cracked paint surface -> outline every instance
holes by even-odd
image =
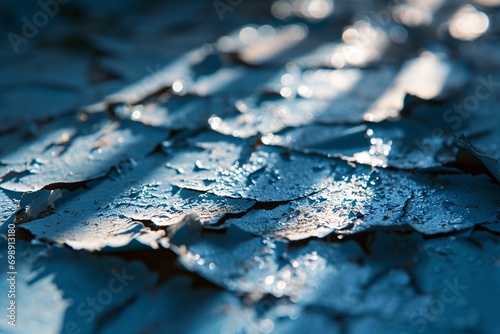
[[[12,44],[10,38],[2,39],[0,55],[0,261],[6,262],[11,226],[16,230],[17,290],[18,319],[16,327],[0,322],[1,333],[305,333],[495,333],[500,326],[497,315],[500,286],[499,234],[500,230],[500,82],[498,1],[474,0],[467,4],[450,1],[367,1],[363,4],[328,0],[299,0],[177,3],[132,0],[103,3],[74,0],[58,7],[58,13],[26,43]],[[1,4],[0,32],[18,34],[17,17],[31,17],[41,8],[25,3]],[[1,281],[0,309],[7,309],[8,280]]]

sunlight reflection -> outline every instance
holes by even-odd
[[[185,85],[183,80],[176,80],[173,84],[172,86],[172,90],[176,93],[180,95],[184,89]]]
[[[440,97],[443,93],[444,88],[448,83],[452,89],[454,85],[459,85],[464,79],[464,74],[460,71],[452,72],[453,66],[449,59],[441,54],[424,51],[419,57],[406,63],[397,76],[392,86],[387,89],[385,93],[380,96],[370,109],[365,113],[365,121],[377,121],[393,117],[397,117],[404,104],[404,99],[407,93],[427,100]],[[455,81],[450,83],[450,78],[453,74]]]
[[[376,27],[365,21],[357,21],[354,25],[347,27],[342,34],[343,43],[335,47],[331,59],[331,65],[336,68],[342,68],[347,65],[358,67],[366,66],[367,64],[378,61],[389,44],[389,35],[381,29]]]
[[[384,168],[387,167],[388,156],[391,150],[392,144],[391,139],[386,142],[381,138],[375,138],[373,137],[369,139],[371,145],[368,151],[364,151],[353,154],[353,161],[363,164],[370,165],[374,167],[380,167]],[[366,133],[367,138],[373,136],[373,130],[368,129]]]
[[[320,99],[328,98],[329,99],[338,97],[346,94],[352,90],[362,79],[362,72],[358,69],[343,69],[339,70],[306,70],[303,75],[304,84],[302,90],[302,95],[299,90],[299,94],[303,97],[307,97],[307,96]]]
[[[395,6],[393,13],[394,18],[398,21],[410,27],[426,26],[431,25],[434,19],[434,15],[435,11],[443,5],[444,0],[407,0],[406,2]]]
[[[483,35],[487,30],[489,26],[489,17],[484,13],[475,9],[472,5],[465,5],[458,10],[451,19],[449,23],[449,32],[453,38],[466,41],[471,41],[476,39]]]
[[[257,59],[261,62],[272,58],[276,55],[293,46],[307,37],[308,31],[306,26],[293,24],[295,25],[289,25],[276,29],[268,25],[261,26],[257,29],[252,27],[246,27],[242,29],[239,35],[241,41],[249,45],[240,51],[241,59],[249,63],[256,63]]]
[[[280,0],[273,3],[271,10],[274,16],[279,19],[285,19],[294,16],[300,17],[312,20],[321,20],[329,17],[332,13],[334,8],[334,4],[332,0],[294,0],[290,1]]]

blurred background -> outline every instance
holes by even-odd
[[[38,1],[3,1],[0,5],[0,237],[2,269],[6,263],[10,237],[15,238],[17,325],[12,327],[2,314],[0,333],[396,333],[500,333],[498,314],[500,295],[500,166],[500,0],[276,0],[161,1],[157,0],[42,0]],[[6,270],[2,270],[0,308],[6,311],[10,301]]]

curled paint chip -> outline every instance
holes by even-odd
[[[64,191],[61,198],[56,201],[49,215],[24,223],[22,226],[38,238],[69,245],[75,249],[97,250],[106,247],[137,247],[130,243],[136,239],[142,244],[155,248],[159,247],[157,241],[166,235],[166,228],[181,222],[186,215],[195,214],[205,223],[215,222],[226,214],[244,212],[255,203],[251,201],[226,198],[177,188],[170,183],[175,172],[164,167],[166,158],[161,155],[154,155],[143,161],[136,162],[133,166],[123,166],[121,173],[89,184],[90,189],[81,189],[71,193]],[[144,222],[150,222],[146,227]]]
[[[83,124],[84,130],[77,136],[68,140],[61,148],[49,149],[40,154],[36,151],[30,152],[19,158],[19,162],[23,163],[22,169],[18,169],[16,173],[6,176],[0,183],[0,187],[7,190],[22,192],[31,192],[39,190],[48,185],[56,183],[76,183],[101,177],[108,173],[111,167],[118,165],[122,161],[132,158],[139,158],[150,152],[166,136],[165,132],[159,129],[150,128],[133,122],[120,123],[107,120],[103,120],[92,124]],[[60,138],[52,136],[53,144],[58,145]],[[34,160],[27,163],[28,155]]]

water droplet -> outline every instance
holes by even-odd
[[[134,120],[139,120],[142,116],[142,112],[140,110],[136,110],[132,112],[131,118]]]
[[[264,282],[266,285],[270,285],[273,284],[274,280],[274,276],[270,275],[266,277],[264,281]]]

